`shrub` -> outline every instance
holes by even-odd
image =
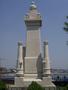
[[[31,81],[33,82],[28,86],[27,90],[44,90],[44,88],[36,82],[35,81]]]
[[[0,81],[0,90],[6,90],[6,84],[2,81]]]

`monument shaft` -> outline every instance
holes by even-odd
[[[40,52],[40,39],[41,41],[40,36],[40,29],[42,20],[41,19],[40,14],[38,14],[37,9],[35,5],[31,5],[30,8],[28,15],[25,16],[25,21],[27,33],[26,36],[26,50],[25,65],[25,75],[24,76],[28,78],[34,78],[32,77],[37,78],[38,76],[38,71],[40,71],[39,68],[40,66],[41,68],[40,63],[38,66],[39,61],[40,62],[39,58],[41,53]]]

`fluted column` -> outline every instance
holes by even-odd
[[[20,42],[18,42],[18,49],[17,62],[17,71],[16,75],[19,76],[23,76],[23,50],[22,43]]]
[[[43,47],[44,52],[44,56],[43,63],[43,77],[47,77],[51,75],[50,68],[50,63],[49,59],[48,46],[48,41],[45,41],[44,44],[44,49]]]

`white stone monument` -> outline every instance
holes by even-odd
[[[26,27],[26,45],[24,50],[21,42],[18,43],[18,49],[17,64],[17,70],[15,78],[15,84],[9,87],[11,87],[14,89],[12,90],[16,90],[14,88],[17,90],[21,90],[26,88],[30,85],[32,81],[35,81],[43,87],[45,87],[46,90],[55,90],[55,86],[52,82],[51,78],[50,65],[48,50],[48,41],[45,41],[43,45],[43,54],[45,55],[42,55],[41,50],[41,41],[40,37],[41,39],[40,32],[40,28],[42,25],[42,19],[40,13],[38,13],[37,8],[37,7],[33,1],[32,4],[30,6],[29,11],[27,15],[25,15],[24,19]],[[9,89],[11,90],[11,88]]]

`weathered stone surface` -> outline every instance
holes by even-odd
[[[40,28],[42,24],[42,20],[40,14],[38,13],[36,5],[33,2],[30,6],[29,13],[25,16],[24,20],[26,25],[26,45],[24,49],[24,50],[22,48],[21,44],[19,44],[19,48],[18,61],[18,65],[17,65],[19,69],[17,72],[16,76],[15,77],[15,83],[14,85],[10,85],[9,90],[26,90],[29,85],[30,85],[32,81],[35,81],[43,87],[45,87],[45,90],[55,90],[55,86],[52,82],[51,78],[50,74],[51,76],[50,67],[49,59],[48,50],[48,44],[47,40],[44,44],[44,52],[43,50],[44,57],[42,57],[41,50],[41,45],[40,41],[41,43],[40,34]],[[23,65],[22,66],[21,68],[21,63],[20,63],[21,61]],[[22,50],[23,50],[23,53],[25,54],[22,54]],[[22,76],[21,74],[22,72]]]

